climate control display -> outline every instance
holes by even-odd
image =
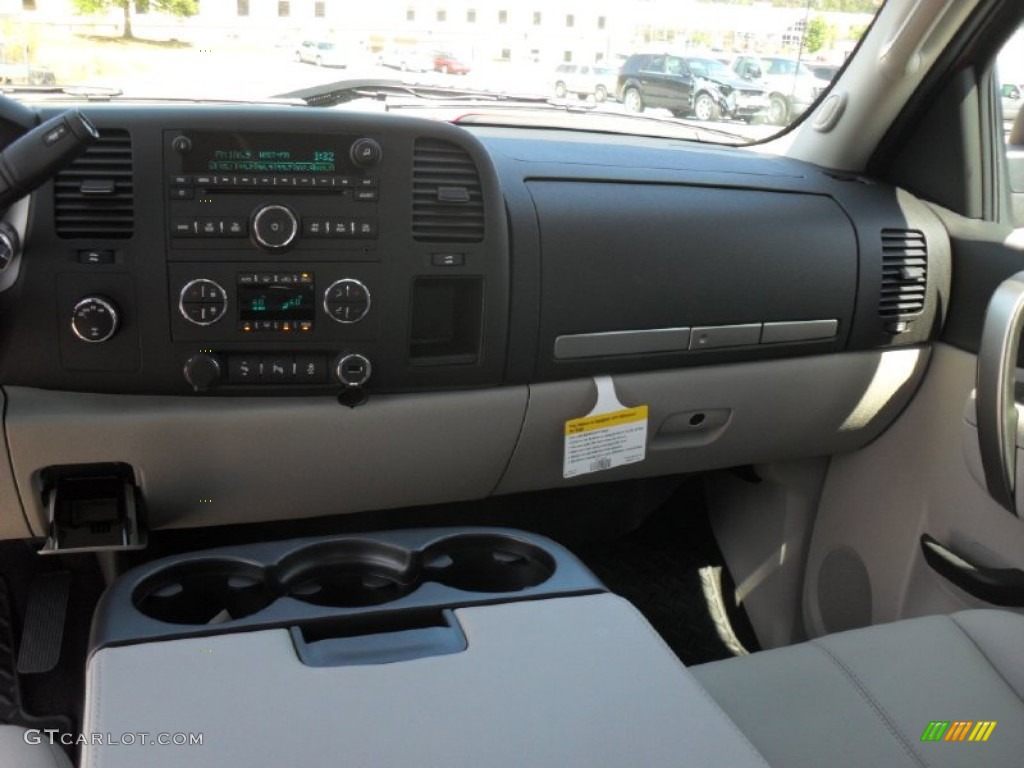
[[[292,273],[242,273],[238,275],[238,302],[239,308],[238,329],[246,333],[253,332],[307,333],[313,330],[316,316],[314,274],[308,272]]]

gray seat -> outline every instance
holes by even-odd
[[[694,667],[690,670],[772,766],[831,766],[1022,766],[1024,756],[1024,617],[1007,611],[973,610],[946,616],[931,616],[845,632],[793,646]],[[981,722],[996,722],[986,742],[969,740]],[[932,722],[950,723],[932,728],[939,741],[922,740]]]
[[[27,729],[11,725],[0,725],[0,768],[72,768],[72,763],[60,747],[49,743],[49,738],[46,734],[39,732],[30,733],[26,740]]]

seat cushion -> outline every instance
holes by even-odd
[[[950,615],[918,618],[836,634],[794,646],[690,668],[694,674],[771,765],[795,766],[1019,766],[1024,760],[1024,617],[1007,611],[975,610]],[[986,741],[969,740],[982,721],[997,723]],[[932,722],[950,723],[933,729],[942,735],[938,741],[922,740]]]
[[[11,725],[0,725],[0,767],[5,768],[72,768],[71,762],[60,746],[50,744],[49,736],[39,731],[27,731],[23,728]]]

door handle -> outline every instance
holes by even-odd
[[[928,565],[940,575],[967,593],[989,603],[1007,607],[1024,607],[1024,570],[1013,568],[994,568],[978,565],[943,544],[928,534],[923,534],[920,541],[924,558]]]

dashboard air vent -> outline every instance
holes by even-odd
[[[55,177],[55,225],[58,236],[65,238],[128,238],[133,233],[133,179],[131,138],[126,130],[101,130],[99,139]]]
[[[882,229],[883,268],[879,309],[879,314],[884,320],[896,322],[919,314],[924,310],[927,281],[927,240],[920,230],[900,229]]]
[[[465,150],[450,142],[431,139],[420,139],[415,142],[413,165],[413,192],[412,233],[414,240],[421,242],[449,242],[458,243],[481,242],[484,236],[484,212],[480,178],[473,160]]]

